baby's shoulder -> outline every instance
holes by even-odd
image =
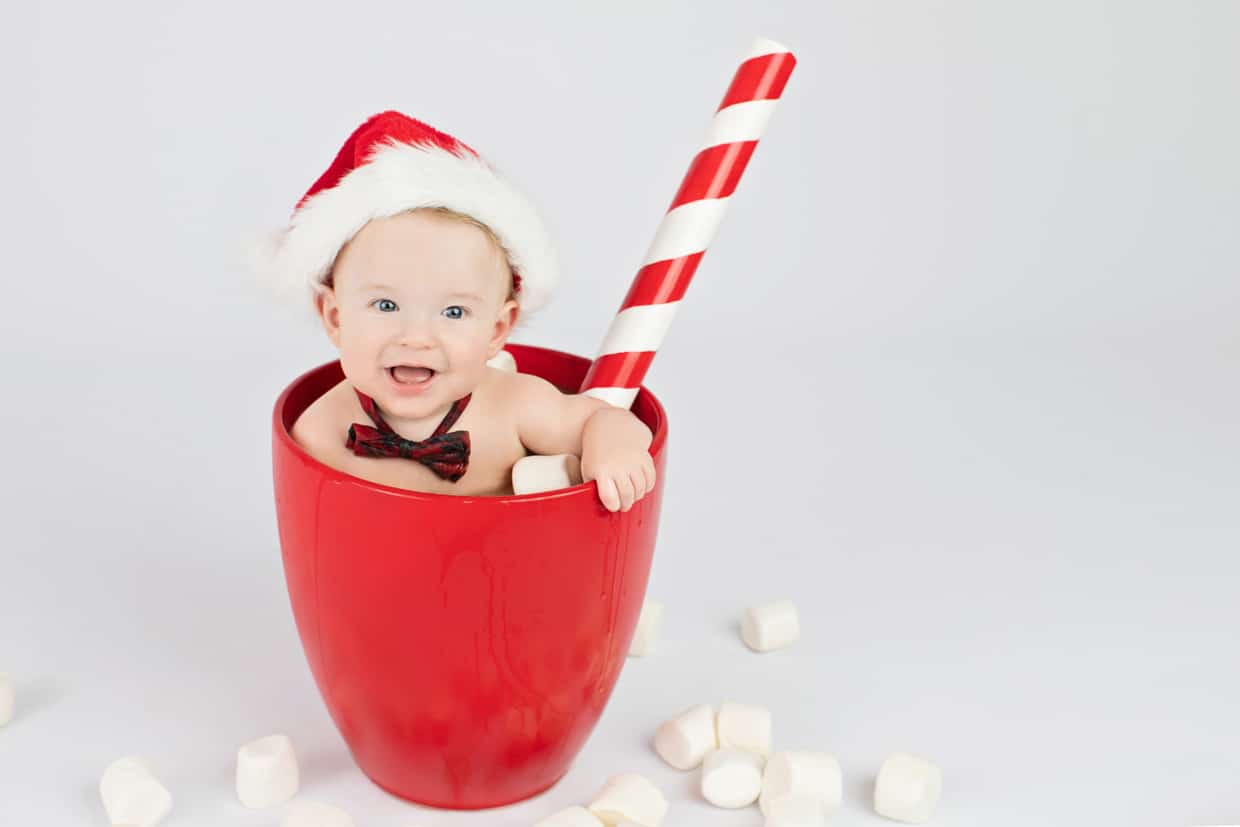
[[[343,443],[340,436],[341,423],[346,416],[343,412],[343,398],[342,388],[347,389],[347,383],[342,381],[314,400],[297,419],[290,430],[290,434],[295,442],[316,458],[323,459],[334,454],[348,454],[339,449]]]
[[[519,407],[534,401],[552,392],[562,393],[556,386],[541,377],[531,374],[524,374],[496,368],[489,368],[489,389],[495,404],[505,407]]]
[[[539,422],[545,421],[548,407],[561,403],[564,393],[548,380],[532,374],[518,373],[491,367],[487,383],[489,392],[486,408],[498,414],[497,421],[502,421],[520,438],[532,420]]]

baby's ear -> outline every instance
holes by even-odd
[[[520,314],[519,304],[514,300],[508,300],[500,308],[488,349],[488,359],[493,358],[502,350]]]
[[[323,284],[315,284],[314,289],[314,298],[315,306],[326,333],[336,347],[339,348],[340,340],[339,309],[333,288]]]

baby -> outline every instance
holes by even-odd
[[[345,379],[311,404],[293,425],[292,436],[312,457],[345,473],[399,488],[436,493],[480,496],[512,494],[512,466],[528,453],[579,455],[583,482],[596,481],[599,499],[608,511],[627,511],[655,485],[650,429],[630,412],[590,396],[564,393],[541,377],[498,369],[487,364],[503,348],[529,293],[542,300],[550,279],[545,239],[528,206],[465,145],[401,114],[390,112],[373,117],[356,130],[329,169],[303,198],[271,256],[276,276],[308,283],[321,324],[338,351]]]

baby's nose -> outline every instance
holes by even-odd
[[[400,333],[400,344],[409,347],[428,347],[436,344],[436,338],[430,325],[423,323],[414,322],[404,325]]]

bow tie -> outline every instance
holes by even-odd
[[[470,453],[470,440],[468,431],[447,432],[459,417],[471,398],[471,393],[455,402],[431,436],[421,442],[400,437],[382,417],[374,400],[355,388],[363,409],[374,422],[377,428],[354,422],[349,428],[346,446],[359,456],[378,457],[402,457],[420,462],[441,478],[456,482],[466,473]]]

